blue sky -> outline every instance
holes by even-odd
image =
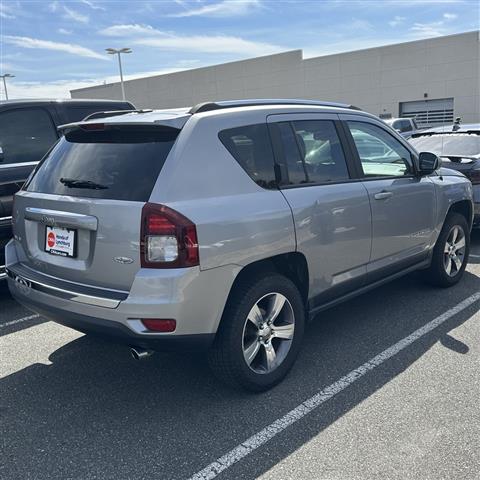
[[[131,47],[134,53],[124,56],[124,74],[129,78],[204,66],[294,49],[304,49],[304,58],[479,29],[479,0],[366,0],[294,1],[240,0],[112,1],[102,0],[42,1],[0,0],[0,71],[17,75],[10,83],[10,97],[69,97],[69,89],[118,80],[116,60],[104,52],[107,47]]]

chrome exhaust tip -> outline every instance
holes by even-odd
[[[136,360],[142,360],[147,358],[153,355],[154,351],[140,348],[138,347],[131,347],[130,350],[131,356]]]

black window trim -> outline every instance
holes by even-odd
[[[359,177],[361,181],[370,181],[390,179],[394,179],[415,178],[419,176],[419,172],[418,172],[415,153],[394,135],[386,129],[375,122],[367,121],[371,118],[366,118],[367,122],[363,119],[361,120],[357,117],[352,116],[352,119],[343,119],[341,120],[343,128],[345,132],[346,138],[355,159],[359,173]],[[379,128],[403,146],[410,154],[410,165],[413,171],[414,172],[407,175],[389,176],[366,176],[363,170],[361,159],[354,140],[349,128],[348,122],[352,122],[363,123],[375,126]]]
[[[268,128],[272,144],[276,168],[275,170],[278,176],[277,181],[279,190],[287,189],[323,186],[351,183],[356,183],[362,180],[359,176],[358,168],[353,156],[351,149],[344,131],[343,121],[326,118],[311,118],[303,120],[280,120],[272,122],[268,122]],[[328,182],[311,182],[299,184],[294,184],[284,183],[288,178],[288,166],[285,160],[285,155],[281,139],[277,137],[277,131],[272,127],[279,123],[289,123],[296,141],[298,152],[300,149],[293,124],[295,121],[327,121],[333,123],[342,149],[347,169],[350,178]],[[286,179],[282,178],[281,171],[287,172]],[[306,168],[303,160],[304,170]]]

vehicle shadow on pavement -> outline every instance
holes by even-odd
[[[35,313],[28,310],[16,302],[10,295],[6,281],[1,280],[0,283],[0,337],[28,328],[34,325],[43,323],[48,321],[40,317],[32,318],[26,321],[22,319],[35,315]],[[18,320],[23,320],[21,321],[17,323]]]
[[[0,401],[3,478],[43,479],[56,478],[113,478],[117,479],[138,478],[180,479],[187,478],[277,419],[299,404],[479,290],[480,278],[468,271],[460,284],[446,291],[426,286],[415,273],[323,313],[307,327],[304,345],[296,365],[285,381],[269,392],[255,395],[229,390],[211,375],[203,355],[157,354],[142,362],[132,361],[127,348],[85,336],[67,344],[50,355],[51,365],[34,364],[0,380]],[[478,302],[456,315],[360,379],[283,433],[281,440],[274,439],[218,477],[253,479],[271,468],[404,371],[439,341],[451,349],[465,353],[465,347],[450,341],[448,333],[470,318],[479,308]]]

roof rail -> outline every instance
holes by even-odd
[[[235,100],[212,102],[208,102],[200,103],[192,107],[189,111],[190,114],[200,113],[222,109],[232,108],[245,106],[280,105],[295,105],[318,106],[322,106],[344,108],[356,110],[362,110],[355,106],[347,104],[333,102],[296,99],[247,99],[245,100]]]
[[[105,111],[95,112],[86,116],[82,121],[85,121],[100,118],[104,118],[112,116],[117,116],[129,113],[144,113],[151,112],[154,110],[150,109],[135,109],[131,110],[125,110]]]

